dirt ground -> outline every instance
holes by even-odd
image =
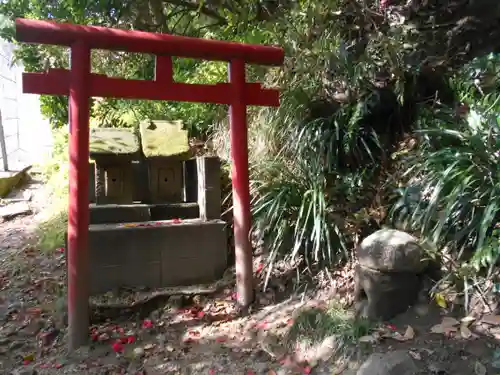
[[[69,355],[66,350],[65,264],[63,248],[45,254],[33,246],[38,213],[47,201],[41,184],[34,183],[29,187],[33,190],[32,213],[7,220],[0,224],[0,374],[211,374],[273,375],[296,374],[356,374],[357,369],[371,353],[406,350],[424,374],[449,375],[473,375],[500,374],[500,316],[486,316],[479,320],[466,319],[429,303],[420,304],[392,321],[376,327],[371,333],[354,339],[348,350],[339,349],[343,345],[336,336],[329,336],[312,346],[301,342],[286,340],[287,334],[300,317],[301,312],[311,309],[325,310],[325,294],[313,291],[284,295],[283,286],[278,283],[269,291],[258,295],[259,306],[247,317],[234,316],[234,287],[230,285],[214,295],[185,297],[155,298],[135,309],[109,308],[94,309],[91,317],[93,325],[89,331],[89,346]],[[129,291],[119,299],[134,300],[145,294]],[[100,299],[106,303],[117,297],[108,294]],[[339,283],[334,273],[332,281]]]

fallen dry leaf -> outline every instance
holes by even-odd
[[[461,324],[455,318],[449,317],[444,317],[441,323],[443,325],[448,327],[455,326],[459,324]]]
[[[405,339],[410,340],[414,338],[415,337],[415,333],[414,329],[410,326],[408,326],[405,332],[404,337]]]
[[[476,375],[486,375],[487,373],[486,367],[480,362],[478,361],[476,361],[474,367],[474,371]]]
[[[415,351],[409,350],[408,353],[412,358],[416,360],[420,360],[422,359],[420,353],[419,353]]]
[[[373,335],[368,335],[360,337],[358,341],[360,342],[367,343],[376,343],[378,340],[378,338]]]
[[[403,342],[413,339],[415,335],[415,333],[414,329],[410,326],[408,326],[406,331],[405,331],[404,335],[398,332],[394,332],[391,337],[392,338],[398,341]]]
[[[430,331],[433,333],[444,334],[449,334],[449,333],[458,331],[457,327],[460,323],[455,319],[450,317],[444,317],[441,323],[436,325],[432,327]]]
[[[434,297],[437,305],[443,308],[446,308],[447,306],[446,300],[444,296],[442,294],[438,293],[436,293]]]
[[[472,335],[472,333],[469,328],[464,325],[463,324],[460,328],[460,334],[462,338],[467,339],[471,337]]]
[[[495,325],[500,325],[500,315],[496,315],[490,314],[489,315],[485,315],[481,318],[481,322],[488,324]]]
[[[470,316],[467,316],[461,319],[461,323],[466,324],[467,324],[467,325],[476,320],[474,317]]]

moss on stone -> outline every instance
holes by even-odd
[[[117,128],[92,128],[90,131],[90,156],[107,155],[116,155],[118,156],[133,155],[138,153],[140,147],[138,137],[131,129]]]
[[[156,157],[186,157],[190,150],[187,131],[183,129],[183,125],[182,121],[152,121],[148,120],[140,123],[140,130],[143,153],[147,158]]]
[[[26,179],[28,175],[28,172],[31,167],[30,165],[22,170],[16,171],[0,172],[0,198],[4,198],[15,188],[23,183]]]

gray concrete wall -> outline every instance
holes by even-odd
[[[14,62],[14,45],[0,39],[0,110],[2,114],[2,124],[4,132],[9,170],[18,170],[27,165],[43,162],[45,158],[49,157],[52,149],[52,136],[49,121],[43,118],[40,112],[40,103],[38,95],[22,94],[22,79],[23,65]],[[0,170],[4,168],[0,159]]]

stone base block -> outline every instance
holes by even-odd
[[[89,225],[89,259],[90,265],[89,290],[91,294],[102,293],[122,287],[144,287],[155,288],[213,282],[221,277],[227,266],[227,242],[226,223],[219,220],[204,222],[198,219],[185,220],[178,224],[164,222],[144,223],[137,223],[144,226],[134,226],[119,224],[107,224]]]
[[[152,205],[142,204],[120,205],[111,204],[105,205],[101,205],[91,204],[89,208],[90,210],[90,224],[122,223],[141,222],[161,220],[170,220],[175,218],[186,219],[198,218],[199,214],[198,203],[172,203],[170,204],[160,204]]]
[[[388,320],[406,311],[412,305],[417,301],[420,284],[420,279],[419,275],[412,273],[386,273],[363,267],[358,265],[356,271],[356,285],[355,296],[356,308],[358,316],[374,320]]]

